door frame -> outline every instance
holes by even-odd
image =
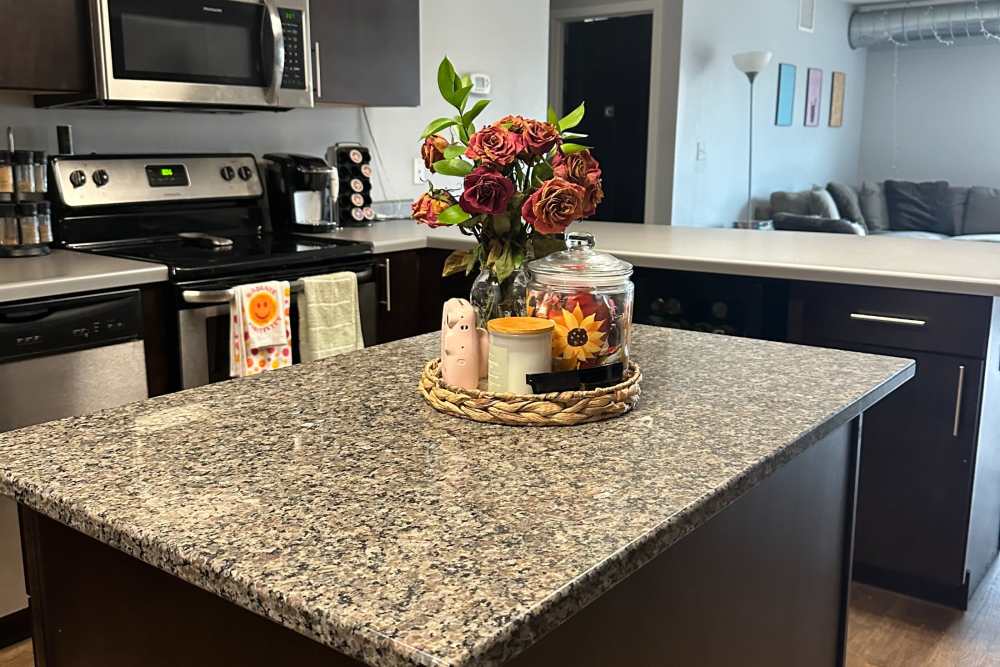
[[[662,44],[662,24],[665,0],[628,0],[630,1],[550,10],[549,104],[558,111],[563,108],[565,24],[595,17],[619,17],[650,14],[652,23],[649,99],[645,185],[644,224],[656,224],[658,216],[669,221],[670,211],[660,212],[656,210],[656,198],[658,185],[661,181],[657,148],[660,144],[660,126],[661,72],[663,55]]]

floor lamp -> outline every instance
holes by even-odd
[[[772,59],[772,53],[768,51],[755,51],[736,54],[732,57],[736,67],[747,76],[750,84],[749,125],[749,156],[747,194],[746,217],[745,223],[748,228],[752,226],[753,218],[752,188],[753,184],[753,147],[754,125],[754,84],[758,74],[766,68]]]

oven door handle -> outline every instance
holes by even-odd
[[[182,298],[186,303],[193,304],[225,304],[231,302],[233,298],[233,291],[231,290],[184,290],[181,294]],[[373,280],[374,274],[374,270],[369,268],[355,274],[359,285]],[[290,288],[293,293],[300,292],[303,288],[303,283],[299,280],[290,283]]]
[[[277,105],[279,101],[279,96],[285,68],[285,50],[283,28],[276,0],[263,0],[266,16],[264,20],[265,30],[269,27],[272,40],[272,68],[271,81],[267,93],[268,102],[273,105]]]

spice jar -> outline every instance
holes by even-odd
[[[17,213],[15,204],[0,203],[0,245],[5,246],[16,246],[20,243],[19,239]]]
[[[532,390],[525,379],[528,374],[548,373],[551,369],[552,332],[555,322],[529,317],[508,317],[491,320],[487,326],[490,336],[490,344],[488,360],[488,390],[493,393],[531,394]]]
[[[40,242],[47,244],[53,242],[51,215],[51,207],[50,202],[37,202],[37,216]]]
[[[34,179],[33,152],[21,150],[14,153],[14,176],[18,192],[23,193],[29,193],[34,192]]]
[[[0,151],[0,195],[5,194],[13,194],[14,190],[14,179],[12,155],[9,151]]]
[[[41,193],[46,193],[48,189],[46,151],[33,151],[33,157],[34,185],[34,192]]]
[[[36,245],[40,243],[39,228],[37,213],[37,204],[33,203],[22,203],[17,205],[17,217],[21,240],[21,245]]]
[[[527,267],[530,275],[526,296],[527,314],[553,321],[555,326],[552,338],[553,371],[567,371],[622,363],[627,369],[629,361],[629,348],[633,308],[634,286],[630,279],[633,266],[608,254],[596,251],[594,236],[588,233],[566,232],[567,249],[529,263]]]

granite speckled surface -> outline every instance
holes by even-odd
[[[434,353],[435,336],[413,339],[322,362],[189,391],[88,416],[0,435],[0,492],[138,558],[316,640],[377,667],[411,665],[494,665],[515,655],[734,501],[779,466],[913,376],[911,361],[637,326],[633,353],[644,369],[643,395],[636,412],[608,423],[558,429],[515,428],[481,425],[437,414],[415,392],[421,366]],[[344,390],[351,378],[363,387]]]

